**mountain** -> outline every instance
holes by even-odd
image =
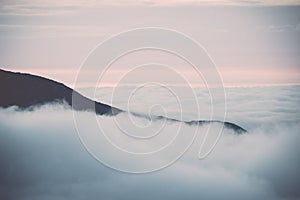
[[[18,73],[7,71],[0,69],[0,92],[1,96],[0,101],[0,107],[6,108],[12,106],[17,106],[22,109],[26,109],[52,102],[60,102],[64,101],[74,109],[80,111],[91,110],[95,110],[96,114],[101,115],[116,115],[124,111],[99,102],[97,102],[83,96],[77,92],[63,84],[46,78],[34,75],[22,73]],[[246,130],[239,126],[233,123],[229,122],[213,121],[200,120],[196,121],[184,122],[189,125],[201,125],[211,123],[224,123],[225,128],[233,130],[239,134],[247,132]],[[167,118],[163,116],[158,116],[157,119],[164,118],[170,121],[179,122],[179,120]],[[72,101],[72,97],[76,97],[76,104]]]
[[[108,105],[93,101],[81,95],[72,89],[68,87],[61,83],[48,79],[42,77],[29,74],[17,73],[6,71],[0,69],[0,92],[1,96],[0,101],[0,107],[7,107],[16,105],[21,108],[27,108],[38,105],[42,105],[48,103],[58,101],[64,101],[71,106],[73,105],[72,100],[72,95],[77,96],[78,101],[82,102],[74,108],[77,110],[87,110],[91,109],[91,105],[95,105],[95,110],[97,114],[102,115],[104,114],[107,115],[117,114],[123,111],[119,110],[121,109],[113,108]]]

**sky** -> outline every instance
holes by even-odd
[[[160,27],[179,31],[191,37],[205,48],[216,65],[227,88],[200,89],[195,93],[185,92],[191,88],[185,87],[142,87],[134,86],[140,78],[143,81],[160,80],[165,84],[177,84],[182,75],[196,85],[204,84],[190,67],[177,57],[164,52],[147,50],[130,54],[115,63],[103,81],[109,86],[117,82],[119,77],[126,75],[120,83],[133,85],[119,88],[100,88],[94,97],[102,102],[130,111],[134,111],[144,114],[164,115],[177,119],[189,120],[210,119],[212,112],[214,120],[223,120],[226,113],[226,121],[234,123],[246,129],[248,134],[238,135],[225,128],[214,150],[203,161],[197,158],[207,130],[211,130],[203,149],[209,150],[220,128],[220,122],[202,126],[189,126],[180,122],[151,121],[124,113],[114,117],[97,116],[89,112],[72,111],[68,105],[54,103],[23,110],[13,106],[5,109],[0,108],[0,196],[4,199],[131,199],[262,199],[291,200],[300,198],[299,186],[300,152],[299,140],[300,64],[300,0],[281,0],[199,0],[188,1],[180,0],[114,0],[97,1],[74,0],[70,1],[8,0],[1,0],[0,5],[0,65],[2,69],[38,74],[64,83],[72,87],[80,68],[91,51],[100,43],[114,35],[127,30],[144,27]],[[98,130],[100,123],[102,132],[115,144],[129,152],[158,152],[166,147],[175,148],[170,154],[160,154],[152,164],[147,158],[141,162],[130,162],[128,155],[116,160],[118,151],[112,148],[103,149],[107,143],[95,134],[85,140],[89,144],[82,144],[82,137]],[[166,164],[185,148],[190,141],[192,132],[198,134],[191,146],[179,160],[167,168],[152,173],[136,175],[123,173],[104,166],[104,161],[112,162],[112,167],[147,169],[157,165]],[[180,74],[172,73],[166,67],[143,68],[129,74],[129,66],[153,61],[179,69]],[[138,140],[134,137],[126,137],[126,132],[138,136],[150,136],[147,140]],[[153,129],[163,133],[158,142],[152,137]],[[181,128],[179,141],[172,143],[174,132]],[[142,128],[140,132],[133,133],[132,125]],[[227,112],[223,112],[225,91]],[[269,87],[242,87],[240,86],[263,86]],[[89,87],[88,81],[81,87]],[[216,94],[212,101],[211,94]],[[87,151],[87,146],[94,151]],[[98,161],[92,157],[98,156]]]
[[[300,1],[296,0],[282,1],[271,0],[261,1],[257,0],[241,1],[185,1],[181,0],[147,1],[130,0],[126,1],[55,1],[14,0],[0,2],[0,67],[9,70],[27,72],[42,75],[73,86],[78,70],[91,51],[100,43],[112,36],[126,30],[145,27],[160,27],[179,31],[193,38],[205,48],[217,66],[225,85],[230,86],[253,85],[271,85],[300,84]],[[118,65],[114,73],[124,74],[127,70]],[[160,72],[156,70],[150,73],[154,77]],[[199,79],[192,79],[193,84],[197,84]],[[132,59],[144,59],[143,55]],[[191,70],[187,66],[183,71],[187,72]],[[176,65],[176,62],[171,62],[169,66]],[[111,80],[108,85],[116,80]]]

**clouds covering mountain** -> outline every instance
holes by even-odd
[[[299,139],[299,110],[296,105],[300,102],[299,86],[288,86],[284,87],[263,87],[227,89],[228,101],[228,119],[237,119],[248,128],[248,134],[237,135],[229,133],[233,130],[227,128],[210,155],[203,160],[199,160],[197,156],[201,142],[201,134],[207,129],[207,125],[199,127],[197,139],[185,154],[172,165],[165,169],[152,173],[137,175],[122,173],[106,167],[91,156],[85,149],[77,135],[73,119],[73,111],[68,103],[53,102],[23,110],[15,106],[0,109],[0,199],[128,199],[211,199],[215,200],[227,198],[232,199],[300,199],[300,194],[298,189],[299,181],[300,158],[296,152],[300,151],[298,143]],[[104,123],[107,132],[114,136],[123,133],[115,124],[115,120],[122,122],[130,121],[125,111],[115,116],[97,115],[96,119]],[[166,134],[172,135],[180,122],[166,122]],[[74,111],[84,118],[94,114],[84,111]],[[140,148],[135,142],[126,147],[131,149]],[[187,130],[195,127],[182,123],[183,128]],[[159,121],[153,121],[154,128],[161,125]],[[126,145],[126,141],[115,141],[122,145]],[[85,127],[88,131],[91,124],[85,123]],[[160,160],[168,159],[161,154]],[[124,128],[129,128],[127,123],[123,123]],[[108,156],[113,152],[106,151]],[[169,104],[173,101],[166,99]],[[142,149],[148,147],[143,145]]]

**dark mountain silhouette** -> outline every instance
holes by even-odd
[[[90,110],[95,111],[99,115],[116,115],[124,111],[120,109],[112,107],[108,105],[94,101],[90,99],[83,96],[77,92],[63,84],[46,78],[34,75],[22,73],[18,73],[2,70],[0,68],[0,107],[6,108],[12,106],[17,106],[22,109],[29,109],[35,106],[42,105],[48,103],[56,102],[60,102],[64,101],[74,109],[79,111]],[[233,130],[239,134],[244,133],[247,131],[239,126],[235,124],[229,122],[211,121],[200,120],[198,121],[190,121],[185,123],[189,125],[202,125],[214,122],[217,123],[224,123],[225,128]],[[169,121],[180,122],[179,120],[173,119],[168,118],[163,116],[157,116],[156,119],[166,119]],[[143,117],[141,115],[133,113],[134,114]]]
[[[91,105],[94,105],[96,113],[100,115],[106,114],[107,115],[117,114],[122,111],[120,109],[112,108],[111,106],[97,102],[95,102],[81,95],[75,91],[61,83],[48,79],[42,77],[29,74],[17,73],[6,71],[0,69],[0,94],[1,92],[0,105],[2,107],[7,107],[16,105],[22,109],[29,108],[33,106],[46,104],[47,103],[58,101],[64,101],[71,106],[73,105],[72,100],[72,95],[76,96],[77,101],[80,101],[73,107],[77,110],[87,110],[92,109]]]

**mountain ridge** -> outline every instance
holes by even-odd
[[[118,114],[125,111],[100,102],[94,101],[80,94],[76,91],[61,83],[44,77],[25,73],[7,71],[0,68],[0,92],[1,96],[0,101],[0,107],[6,108],[12,106],[17,106],[22,109],[30,108],[31,107],[45,104],[60,101],[64,101],[74,109],[80,111],[84,111],[88,110],[93,111],[99,115],[108,115],[110,116]],[[210,121],[204,120],[195,120],[191,121],[182,121],[189,125],[201,125],[211,123],[224,123],[225,128],[233,130],[239,134],[248,132],[245,129],[233,123],[214,120]],[[168,118],[164,116],[156,116],[159,118],[164,118],[169,121],[180,122],[179,120]]]

